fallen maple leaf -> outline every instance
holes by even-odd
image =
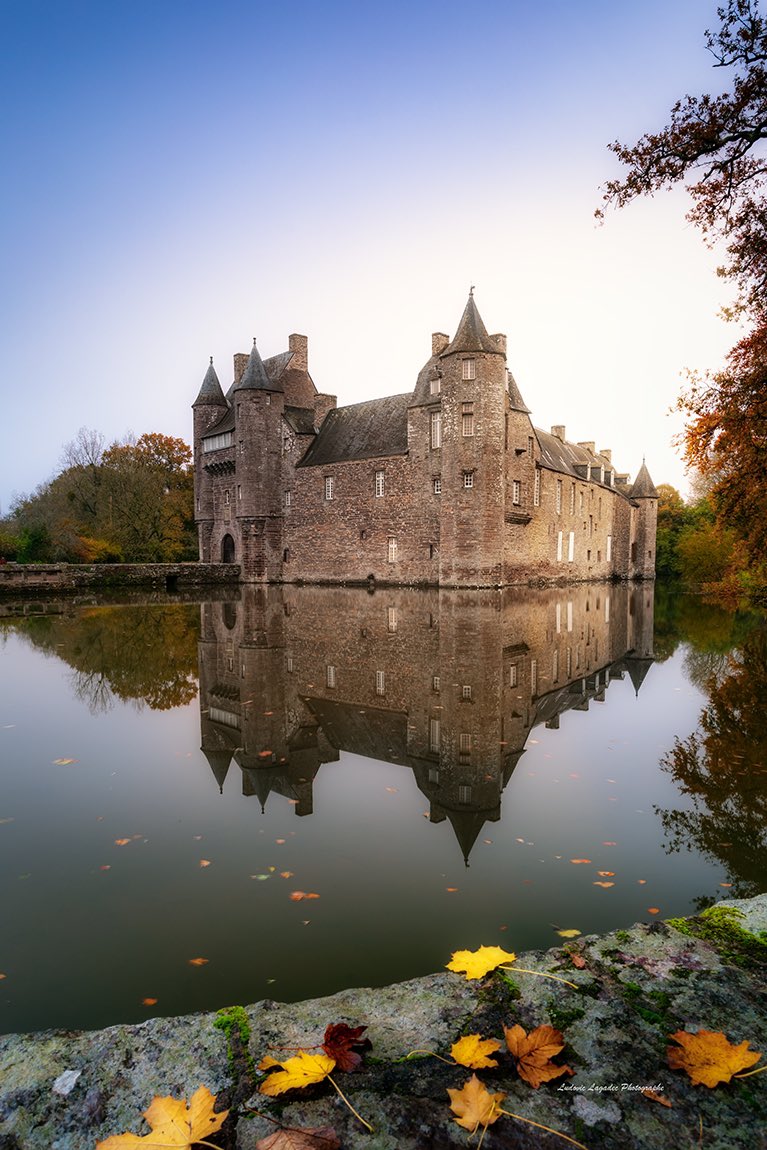
[[[510,1028],[504,1026],[504,1033],[509,1052],[516,1062],[519,1075],[533,1087],[537,1088],[540,1084],[564,1073],[573,1074],[572,1070],[566,1065],[557,1066],[550,1060],[564,1048],[564,1040],[561,1032],[548,1025],[539,1026],[527,1034],[523,1028],[518,1024]]]
[[[580,955],[571,952],[570,957],[571,961],[574,966],[579,969],[584,969],[586,966],[586,960]]]
[[[612,881],[596,881],[592,884],[598,886],[602,888],[609,888],[615,885]]]
[[[336,1066],[335,1060],[325,1054],[315,1054],[300,1049],[298,1054],[281,1062],[268,1057],[259,1064],[259,1069],[269,1069],[275,1066],[281,1066],[281,1070],[272,1072],[259,1086],[259,1092],[269,1096],[275,1096],[291,1089],[301,1088],[324,1080]]]
[[[289,896],[292,901],[298,901],[316,899],[320,897],[320,895],[314,892],[292,891]]]
[[[750,1042],[744,1041],[736,1045],[731,1043],[722,1032],[713,1032],[701,1029],[696,1033],[678,1031],[669,1036],[680,1046],[669,1046],[667,1050],[668,1064],[673,1069],[684,1069],[694,1084],[701,1084],[711,1088],[722,1082],[729,1082],[736,1073],[753,1065],[760,1059],[762,1053],[748,1049]]]
[[[651,907],[646,909],[649,914],[655,915],[659,913],[660,913],[660,908],[655,907]]]
[[[448,1088],[448,1093],[451,1099],[450,1108],[456,1116],[455,1122],[473,1134],[481,1126],[485,1128],[496,1121],[502,1112],[499,1104],[506,1096],[502,1091],[491,1095],[477,1077],[473,1075],[467,1084],[461,1089]]]
[[[132,1150],[135,1146],[143,1150],[163,1150],[168,1147],[177,1150],[191,1150],[192,1146],[220,1130],[228,1114],[228,1109],[215,1114],[213,1108],[217,1097],[202,1085],[191,1098],[188,1107],[185,1099],[175,1099],[171,1097],[154,1097],[144,1115],[153,1133],[141,1136],[128,1133],[111,1136],[97,1144],[96,1150]]]
[[[514,962],[516,958],[515,953],[510,953],[497,946],[481,946],[474,952],[466,950],[454,952],[451,957],[451,961],[445,966],[449,970],[465,974],[467,980],[473,980],[481,978],[495,968],[505,962]]]
[[[206,958],[202,957],[196,957],[188,960],[188,964],[195,966],[201,966],[205,965],[210,961]]]
[[[114,841],[115,845],[121,846],[129,844],[133,840],[130,838],[121,838]]]
[[[479,1034],[474,1034],[461,1037],[451,1048],[451,1055],[455,1062],[472,1069],[481,1069],[499,1066],[497,1061],[487,1056],[499,1050],[502,1043],[495,1039],[482,1039]]]
[[[603,870],[596,871],[600,877],[614,877],[616,872],[614,872]]]
[[[209,867],[211,864],[210,860],[205,859],[201,859],[199,862],[199,867],[204,868]]]
[[[585,858],[579,859],[571,859],[570,862],[577,865],[580,864],[590,864],[592,860]]]
[[[567,938],[573,938],[581,935],[582,932],[577,929],[573,928],[571,929],[557,929],[557,933],[560,937]]]
[[[361,1066],[363,1055],[353,1048],[358,1046],[363,1049],[370,1046],[369,1040],[362,1037],[368,1026],[351,1027],[344,1023],[329,1024],[326,1028],[322,1048],[329,1057],[334,1060],[340,1070],[346,1072],[353,1072]]]
[[[141,1000],[141,1004],[147,1006],[152,1006],[158,1003],[158,999],[151,997],[147,997]]]
[[[295,1127],[282,1129],[256,1142],[256,1150],[341,1150],[341,1144],[333,1128],[326,1126],[319,1128],[299,1128]]]

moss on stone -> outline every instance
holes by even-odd
[[[767,940],[744,929],[738,922],[744,918],[743,912],[733,907],[714,905],[694,918],[673,918],[667,920],[667,925],[682,933],[711,943],[725,963],[748,969],[757,969],[767,965]]]
[[[249,1051],[249,1043],[251,1035],[251,1028],[247,1013],[242,1006],[234,1005],[222,1009],[217,1012],[213,1023],[214,1027],[224,1032],[227,1042],[227,1054],[230,1068],[234,1069],[239,1058],[244,1057],[251,1076],[256,1071],[253,1059]]]

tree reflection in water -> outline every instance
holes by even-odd
[[[749,634],[738,649],[725,656],[717,652],[691,650],[685,663],[690,679],[708,693],[708,702],[700,714],[699,729],[686,739],[678,739],[660,763],[692,803],[690,810],[657,810],[667,836],[667,853],[696,849],[721,862],[732,885],[731,897],[751,897],[764,890],[767,873],[767,632],[764,623]],[[698,899],[701,908],[714,901],[714,894]]]
[[[193,604],[163,604],[106,606],[69,611],[63,614],[27,617],[17,633],[33,645],[63,660],[72,668],[71,680],[74,693],[94,714],[109,711],[116,700],[132,702],[138,710],[146,706],[154,710],[166,710],[187,704],[196,697],[198,680],[197,646],[199,635],[199,607]]]

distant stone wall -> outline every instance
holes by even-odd
[[[213,585],[237,585],[240,578],[240,566],[235,564],[191,562],[187,563],[144,564],[99,564],[77,565],[64,563],[44,564],[24,564],[8,563],[0,565],[0,595],[18,596],[77,592],[87,589],[146,587],[171,591]]]

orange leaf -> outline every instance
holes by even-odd
[[[540,1026],[527,1034],[519,1024],[509,1028],[504,1025],[504,1033],[509,1052],[516,1062],[519,1075],[533,1087],[537,1088],[540,1084],[564,1073],[573,1074],[572,1070],[566,1066],[557,1066],[550,1060],[564,1048],[564,1040],[561,1032],[548,1025]]]
[[[152,1006],[158,1003],[158,999],[151,997],[147,997],[141,1000],[141,1004],[147,1006]]]
[[[490,1094],[476,1076],[472,1075],[468,1083],[461,1089],[447,1088],[451,1099],[450,1108],[456,1116],[455,1121],[472,1134],[481,1126],[485,1128],[496,1121],[501,1114],[500,1103],[505,1097],[505,1093]]]
[[[605,870],[596,871],[600,877],[614,877],[616,872],[609,871]]]
[[[198,861],[201,868],[205,868],[211,865],[211,861],[206,859],[202,859]]]
[[[98,1143],[95,1150],[168,1150],[191,1150],[192,1146],[221,1129],[229,1111],[214,1112],[215,1096],[202,1085],[191,1098],[188,1107],[185,1099],[155,1096],[144,1115],[153,1132],[142,1137],[132,1134],[114,1135]]]
[[[569,861],[573,864],[590,864],[592,860],[585,858],[579,859],[572,859]]]
[[[650,1088],[646,1088],[641,1091],[641,1094],[649,1099],[657,1102],[666,1107],[671,1108],[672,1104],[668,1098],[661,1094]]]
[[[447,892],[452,893],[458,892],[459,888],[455,887],[447,887],[445,888]]]
[[[255,1150],[340,1150],[341,1144],[332,1127],[326,1126],[319,1128],[309,1128],[287,1127],[256,1141]]]
[[[596,881],[592,884],[604,888],[609,888],[615,885],[613,882],[607,881]]]
[[[320,895],[314,892],[294,891],[290,893],[289,898],[293,901],[298,901],[316,899],[320,897]]]
[[[654,915],[660,913],[660,908],[654,907],[649,907],[651,908],[647,908],[648,913]]]
[[[202,966],[208,963],[210,961],[206,958],[202,957],[196,957],[188,960],[188,964],[195,966]]]
[[[679,1031],[669,1036],[680,1045],[667,1048],[668,1065],[673,1069],[684,1069],[694,1084],[701,1084],[711,1088],[722,1082],[729,1082],[733,1075],[755,1064],[761,1058],[761,1053],[748,1049],[750,1042],[744,1041],[736,1045],[731,1043],[722,1032],[700,1030],[696,1033]]]
[[[114,841],[115,845],[121,846],[129,844],[133,840],[130,838],[121,838]]]
[[[586,963],[585,959],[581,956],[577,954],[571,953],[570,955],[571,961],[574,966],[579,969],[583,969],[586,967]]]

